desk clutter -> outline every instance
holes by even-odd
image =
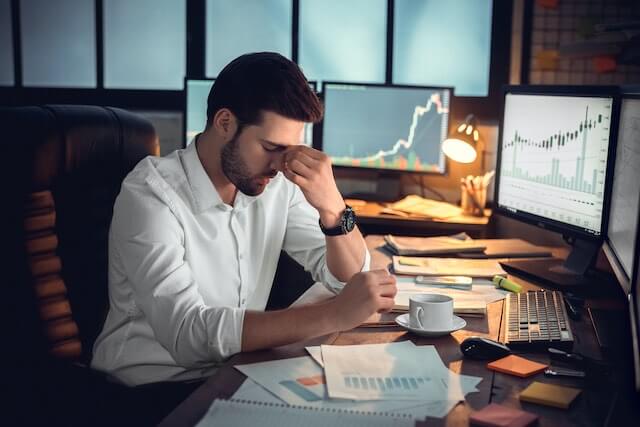
[[[522,239],[472,239],[465,233],[458,233],[450,236],[422,237],[413,237],[386,235],[384,238],[385,242],[385,248],[394,255],[403,256],[436,256],[441,255],[454,256],[462,258],[475,258],[479,259],[492,258],[551,257],[551,252],[546,248],[534,245]]]
[[[235,401],[253,402],[254,420],[262,422],[262,417],[284,416],[284,410],[275,415],[268,412],[267,408],[275,406],[294,409],[308,414],[327,413],[344,413],[350,416],[357,415],[352,425],[361,425],[371,417],[390,421],[403,419],[411,421],[428,417],[442,418],[470,393],[478,391],[476,387],[482,378],[454,373],[448,369],[433,346],[417,346],[408,341],[394,343],[345,346],[325,345],[307,348],[309,356],[234,366],[248,378],[231,398]],[[198,426],[218,425],[221,416],[220,403],[214,402],[209,411],[201,421]],[[238,415],[239,426],[243,419]]]

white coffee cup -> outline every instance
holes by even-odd
[[[409,313],[410,327],[425,330],[450,330],[453,326],[453,299],[449,296],[437,294],[421,294],[410,297],[409,302]]]

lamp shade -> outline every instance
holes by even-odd
[[[477,147],[479,139],[479,134],[475,117],[471,114],[466,117],[464,122],[458,126],[454,132],[442,143],[442,150],[446,156],[455,161],[462,163],[472,163],[477,158]]]

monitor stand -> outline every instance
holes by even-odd
[[[376,177],[375,188],[375,192],[354,192],[346,194],[344,198],[367,200],[367,201],[386,202],[394,202],[399,200],[401,196],[401,178],[399,174],[383,173],[378,173]]]
[[[566,260],[555,258],[501,262],[501,264],[507,271],[515,274],[519,274],[526,278],[530,278],[534,281],[539,281],[556,288],[571,288],[579,286],[586,286],[592,284],[594,279],[590,277],[586,274],[594,262],[600,248],[600,242],[587,240],[576,239],[572,246],[572,250]]]

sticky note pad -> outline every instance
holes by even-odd
[[[532,425],[538,419],[537,415],[528,412],[513,408],[509,408],[498,404],[493,403],[471,414],[470,419],[471,424],[490,427],[526,427]]]
[[[548,365],[536,362],[514,355],[510,355],[487,364],[487,368],[493,370],[503,373],[509,374],[524,378],[541,372],[546,369]]]
[[[569,387],[562,386],[538,382],[534,382],[521,392],[519,397],[521,401],[529,402],[561,408],[565,409],[569,407],[573,400],[580,394],[581,390]]]

